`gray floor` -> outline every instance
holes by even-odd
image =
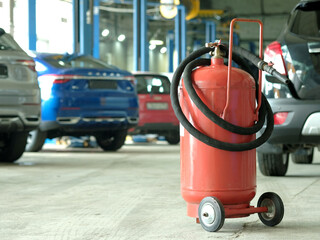
[[[258,171],[257,184],[258,184],[257,195],[251,204],[255,205],[258,197],[264,192],[273,191],[279,194],[284,201],[285,213],[283,221],[276,227],[272,228],[262,225],[256,213],[246,218],[227,219],[222,229],[216,233],[208,233],[191,218],[186,216],[186,204],[180,195],[179,162],[179,146],[171,146],[164,144],[151,144],[126,145],[117,153],[105,153],[97,149],[66,149],[47,147],[44,151],[37,153],[27,153],[14,165],[0,164],[0,240],[37,240],[66,239],[89,240],[116,239],[302,239],[320,239],[320,154],[316,153],[315,163],[311,165],[296,165],[291,162],[287,176],[279,178],[262,176]]]

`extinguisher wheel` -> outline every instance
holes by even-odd
[[[198,213],[201,226],[207,231],[211,232],[215,232],[219,230],[223,226],[225,218],[225,213],[223,205],[220,200],[214,197],[207,197],[201,200],[198,210]]]
[[[258,201],[258,207],[266,207],[268,208],[268,212],[257,213],[260,219],[265,225],[270,226],[274,226],[280,223],[281,222],[284,215],[284,207],[283,203],[281,199],[276,193],[271,192],[267,192],[263,194],[262,194]]]

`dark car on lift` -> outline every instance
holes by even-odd
[[[292,11],[283,31],[281,33],[277,41],[271,43],[265,50],[265,61],[274,63],[274,68],[284,75],[292,82],[297,95],[292,94],[286,86],[278,82],[271,75],[264,75],[263,84],[263,91],[267,98],[273,110],[275,123],[274,130],[269,140],[263,145],[257,149],[258,155],[258,160],[260,171],[267,176],[284,176],[287,171],[289,159],[289,154],[291,154],[293,162],[303,164],[311,164],[313,160],[314,149],[320,145],[320,30],[320,1],[301,1]]]

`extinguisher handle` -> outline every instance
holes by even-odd
[[[225,114],[227,111],[228,106],[229,108],[230,98],[230,89],[231,83],[230,85],[231,77],[232,58],[233,40],[233,29],[235,22],[253,22],[258,23],[260,27],[259,38],[259,58],[262,59],[263,43],[263,24],[260,20],[250,19],[246,19],[236,18],[231,21],[230,25],[229,42],[229,46],[228,67],[228,72],[227,87],[227,91],[226,104],[222,115],[223,119]],[[259,68],[259,82],[258,87],[259,85],[258,96],[258,102],[256,110],[255,108],[256,120],[258,120],[258,113],[261,106],[261,90],[262,76],[262,72]]]

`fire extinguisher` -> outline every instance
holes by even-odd
[[[175,113],[181,124],[180,132],[181,184],[182,197],[187,201],[187,215],[195,218],[205,230],[213,232],[218,230],[223,226],[225,218],[245,217],[257,212],[262,222],[268,226],[275,226],[281,222],[284,212],[284,206],[282,200],[276,193],[270,192],[264,193],[258,201],[258,207],[249,206],[256,193],[256,148],[264,143],[271,135],[273,128],[273,114],[270,106],[266,98],[261,92],[261,74],[262,70],[276,77],[279,81],[286,82],[290,90],[290,81],[261,59],[262,55],[262,24],[259,20],[233,19],[230,25],[230,32],[229,45],[217,43],[204,47],[190,54],[187,58],[183,60],[174,73],[170,91],[172,105]],[[240,47],[232,46],[233,25],[236,21],[257,22],[260,26],[260,58]],[[249,73],[237,68],[231,67],[232,60],[250,72],[247,61],[253,63],[259,70],[259,82],[255,81]],[[266,118],[267,122],[265,130],[257,139],[256,134],[263,126]],[[199,58],[205,54],[214,52],[213,57],[209,59]],[[228,57],[228,66],[224,65],[224,59]]]

